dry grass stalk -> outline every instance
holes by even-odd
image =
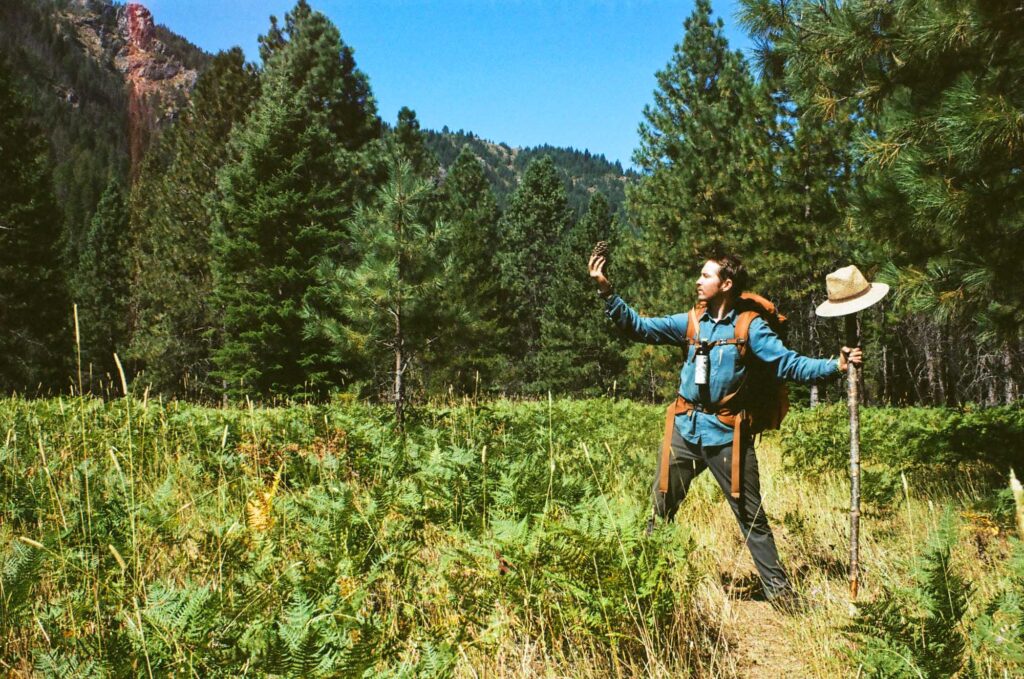
[[[1024,537],[1024,487],[1016,477],[1014,472],[1011,468],[1010,477],[1010,486],[1015,502],[1015,513],[1018,532],[1023,539]]]
[[[117,562],[122,571],[123,572],[127,570],[127,565],[123,558],[119,552],[114,546],[113,544],[108,544],[108,548],[111,553]]]
[[[25,536],[19,536],[19,541],[37,549],[44,550],[46,549],[45,545],[33,539],[29,538]]]

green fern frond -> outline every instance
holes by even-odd
[[[5,552],[0,570],[2,589],[2,597],[0,597],[0,622],[5,626],[14,627],[18,612],[28,602],[33,586],[37,583],[39,573],[46,553],[41,549],[13,539]]]
[[[82,660],[75,654],[55,650],[37,651],[34,655],[35,670],[42,676],[52,679],[102,679],[112,675],[103,664],[94,659]]]
[[[868,677],[887,677],[918,676],[933,679],[953,676],[967,668],[969,661],[964,618],[973,588],[951,565],[951,551],[957,540],[956,518],[952,511],[948,509],[938,529],[932,538],[921,569],[911,587],[905,590],[886,589],[876,601],[858,605],[858,617],[847,628],[846,633],[859,644],[851,655]]]

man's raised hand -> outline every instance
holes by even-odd
[[[606,297],[612,293],[612,287],[604,272],[604,268],[606,261],[606,257],[596,255],[592,255],[589,260],[589,275],[597,284],[601,295]]]

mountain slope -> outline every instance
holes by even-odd
[[[154,131],[174,120],[178,110],[187,103],[188,93],[209,56],[184,39],[155,24],[149,12],[140,4],[119,5],[106,0],[77,0],[71,3],[48,0],[4,0],[0,5],[0,55],[21,78],[21,92],[31,104],[35,121],[49,136],[57,197],[64,210],[65,244],[69,261],[75,261],[84,228],[110,176],[128,177],[144,156]]]
[[[544,155],[551,156],[561,177],[565,181],[570,204],[578,216],[585,212],[590,195],[595,191],[601,191],[616,211],[624,201],[626,184],[634,173],[624,171],[620,163],[608,161],[604,156],[574,149],[546,145],[524,148],[514,148],[504,143],[495,143],[463,130],[452,132],[446,127],[439,132],[426,130],[427,144],[439,160],[442,167],[447,170],[454,162],[462,148],[467,145],[484,165],[486,174],[496,194],[500,204],[504,205],[507,198],[516,187],[518,179],[530,161]]]

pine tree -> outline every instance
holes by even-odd
[[[357,264],[323,258],[319,272],[319,307],[307,306],[308,336],[327,338],[334,348],[336,361],[340,364],[359,362],[373,366],[373,371],[395,409],[397,422],[401,426],[406,408],[410,369],[437,335],[452,326],[447,309],[437,303],[446,272],[437,256],[444,233],[435,226],[425,223],[423,213],[432,189],[430,183],[417,177],[408,161],[402,160],[390,166],[390,179],[379,191],[373,203],[359,208],[351,224]]]
[[[432,387],[439,388],[449,385],[462,394],[492,389],[507,366],[503,349],[507,341],[506,333],[510,323],[506,318],[507,295],[503,294],[497,261],[499,209],[481,162],[465,145],[445,177],[439,192],[439,215],[449,233],[447,250],[442,255],[450,260],[449,275],[440,294],[441,304],[450,309],[458,310],[463,321],[457,332],[448,336],[449,342],[435,343],[430,352],[429,359],[434,378]]]
[[[398,113],[397,125],[392,132],[391,137],[396,154],[410,164],[413,172],[422,177],[434,179],[438,169],[438,161],[427,145],[415,112],[411,109],[403,106]]]
[[[740,53],[729,50],[721,20],[712,23],[709,0],[698,0],[692,15],[684,22],[685,34],[668,65],[657,73],[658,87],[654,94],[654,104],[644,108],[645,121],[639,126],[640,144],[633,158],[645,175],[628,196],[630,210],[641,226],[654,298],[664,300],[680,294],[680,262],[691,262],[695,272],[701,263],[696,260],[713,249],[745,252],[762,211],[761,201],[770,176],[770,151],[764,118],[772,113],[765,110],[763,99],[758,97],[746,63]]]
[[[215,376],[223,380],[230,394],[293,396],[320,394],[343,379],[344,368],[323,338],[304,336],[302,311],[307,295],[316,295],[316,261],[323,257],[346,262],[354,246],[344,227],[355,203],[375,185],[377,172],[370,149],[381,128],[366,78],[356,67],[351,51],[330,22],[301,0],[286,17],[283,33],[274,24],[264,46],[273,40],[261,82],[262,92],[249,117],[232,132],[230,148],[236,158],[219,171],[214,243],[214,302],[220,311],[220,346],[214,354]]]
[[[133,305],[136,315],[131,344],[131,358],[145,371],[146,381],[164,393],[198,395],[208,384],[212,347],[211,329],[215,326],[215,314],[209,305],[212,286],[210,239],[215,198],[213,194],[217,172],[227,159],[226,143],[234,126],[248,114],[259,91],[256,71],[245,63],[242,51],[236,48],[216,55],[195,86],[190,105],[178,123],[150,150],[131,195],[133,282]]]
[[[545,156],[531,163],[527,168],[500,222],[500,246],[498,258],[501,285],[508,297],[506,301],[510,323],[508,356],[513,366],[509,385],[513,391],[528,389],[539,374],[535,359],[541,343],[541,320],[545,308],[550,302],[551,289],[562,274],[558,269],[558,245],[573,224],[573,217],[567,202],[566,190],[550,157]]]
[[[598,297],[587,270],[587,261],[595,242],[612,239],[614,218],[607,200],[601,193],[595,193],[591,199],[586,213],[564,237],[558,249],[557,276],[550,288],[549,299],[541,319],[541,346],[537,359],[542,378],[534,389],[581,396],[603,395],[612,392],[614,384],[624,367],[623,346],[609,331],[603,312],[604,304]]]
[[[768,99],[755,86],[744,57],[728,47],[721,20],[712,21],[709,0],[698,0],[692,15],[684,23],[685,33],[666,67],[657,73],[658,87],[639,127],[640,145],[633,156],[643,175],[627,193],[629,212],[637,227],[631,238],[620,246],[615,283],[641,312],[656,315],[683,310],[693,302],[693,282],[705,258],[714,252],[733,251],[752,262],[765,239],[763,219],[773,211],[770,202],[774,187],[771,121],[774,109],[766,105]],[[642,345],[630,346],[630,388],[656,397],[673,385],[678,364],[675,356]]]
[[[812,355],[832,353],[841,340],[841,324],[819,319],[813,311],[825,296],[824,281],[826,274],[853,261],[868,271],[877,261],[877,252],[873,252],[868,239],[848,222],[849,199],[854,187],[851,139],[859,122],[850,112],[827,121],[810,113],[814,103],[803,93],[794,94],[787,82],[787,56],[778,43],[795,19],[793,4],[777,0],[743,0],[741,20],[756,42],[755,60],[760,70],[760,81],[775,113],[766,119],[773,150],[773,190],[768,193],[767,208],[759,221],[759,240],[755,256],[748,260],[758,292],[771,298],[793,321],[786,342],[798,351]],[[810,399],[816,404],[819,397],[819,386],[812,386]]]
[[[123,356],[129,330],[128,319],[130,276],[127,248],[129,220],[124,188],[116,177],[111,177],[90,222],[82,247],[75,285],[76,299],[78,305],[82,360],[91,375],[114,375],[116,368],[113,359],[114,352]]]
[[[0,390],[34,390],[41,385],[44,389],[60,388],[67,375],[65,371],[72,345],[67,322],[71,309],[59,253],[61,221],[52,192],[46,145],[41,133],[28,122],[27,107],[17,93],[17,86],[4,61],[0,58]]]
[[[832,120],[853,105],[865,123],[856,140],[859,190],[850,217],[877,241],[886,244],[896,284],[895,301],[939,324],[938,337],[930,347],[941,355],[944,329],[957,322],[969,324],[969,333],[1006,356],[998,372],[1020,375],[1016,357],[1024,311],[1024,265],[1019,255],[1023,221],[1024,174],[1019,121],[1024,105],[1024,95],[1017,83],[1024,74],[1024,62],[1019,58],[1024,42],[1024,28],[1017,3],[958,0],[953,2],[897,0],[884,5],[860,0],[841,4],[798,3],[794,11],[802,20],[790,24],[783,40],[793,89],[817,102],[816,115]]]

